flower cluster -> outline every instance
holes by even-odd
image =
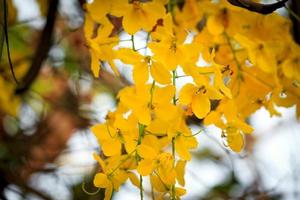
[[[153,199],[179,199],[186,193],[184,176],[186,162],[192,159],[190,150],[196,148],[198,143],[186,121],[187,117],[194,115],[206,125],[212,124],[222,129],[221,137],[225,137],[228,148],[239,153],[244,147],[244,135],[252,132],[253,128],[244,121],[259,108],[264,107],[273,115],[279,115],[274,106],[290,106],[297,105],[297,117],[300,117],[300,92],[299,88],[300,74],[299,68],[300,48],[293,41],[289,33],[290,21],[276,14],[263,16],[234,7],[223,0],[217,2],[208,0],[186,0],[179,8],[174,1],[162,0],[143,1],[135,0],[95,0],[91,3],[86,5],[85,34],[91,54],[91,68],[94,75],[98,78],[101,64],[106,62],[119,77],[120,73],[114,62],[118,60],[133,67],[133,85],[123,88],[118,95],[118,105],[115,111],[108,114],[106,122],[92,127],[92,131],[95,135],[102,150],[101,156],[94,154],[101,167],[101,172],[97,173],[94,179],[94,186],[105,189],[105,199],[110,199],[113,191],[118,191],[121,185],[129,179],[139,189],[142,199],[144,194],[143,177],[150,177]],[[129,36],[132,43],[132,48],[120,48],[119,28],[115,20],[121,20],[123,29]],[[145,40],[147,51],[136,49],[134,37],[138,31],[147,32],[148,36]],[[192,81],[179,87],[176,81],[183,77],[190,77]],[[216,102],[217,107],[212,109],[212,101]],[[199,60],[205,61],[202,67]]]

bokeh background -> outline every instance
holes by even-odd
[[[64,200],[85,200],[102,199],[103,190],[92,196],[87,193],[96,191],[92,183],[93,176],[98,169],[91,153],[102,150],[88,128],[92,125],[104,121],[107,113],[115,108],[117,92],[123,87],[132,83],[130,66],[119,66],[122,76],[117,79],[108,68],[104,67],[99,78],[95,79],[90,70],[89,52],[84,38],[83,27],[84,20],[83,1],[71,0],[61,0],[56,13],[55,24],[51,32],[53,40],[39,73],[34,78],[30,88],[16,92],[16,84],[10,71],[5,38],[4,20],[1,16],[0,45],[1,49],[0,80],[0,199],[15,200],[29,199]],[[256,112],[248,121],[256,129],[252,135],[247,135],[245,150],[240,154],[236,154],[227,149],[220,136],[220,131],[214,127],[201,127],[201,121],[191,120],[190,125],[194,133],[203,128],[203,132],[197,136],[200,145],[193,153],[193,160],[187,165],[186,180],[187,195],[183,199],[187,200],[210,199],[300,199],[300,125],[295,116],[295,107],[287,109],[278,107],[283,117],[270,117],[267,111],[263,109]],[[49,5],[49,0],[7,0],[8,6],[7,26],[11,60],[18,81],[22,79],[42,52],[37,52],[42,44],[41,36],[49,19],[47,12]],[[113,199],[139,200],[138,190],[128,183],[124,185],[118,193],[114,194]],[[146,34],[139,31],[135,36],[137,48],[143,48]],[[122,32],[120,38],[125,41],[131,37]],[[279,13],[289,18],[286,10],[280,8]],[[0,8],[2,13],[4,0],[0,0],[1,4]],[[122,42],[123,47],[132,44]]]

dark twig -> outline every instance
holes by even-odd
[[[286,2],[289,0],[284,0],[276,2],[277,3],[269,4],[264,4],[253,2],[250,0],[226,0],[233,5],[243,8],[244,8],[251,11],[263,14],[269,14],[280,8],[284,7]]]
[[[289,8],[291,12],[290,13],[290,17],[292,21],[293,25],[293,33],[295,41],[299,44],[300,44],[300,21],[298,21],[296,16],[300,16],[300,4],[299,0],[292,0]],[[294,13],[294,15],[291,14]]]
[[[51,0],[49,3],[49,7],[48,11],[46,24],[41,34],[40,40],[36,50],[34,58],[32,62],[31,66],[27,72],[18,88],[16,89],[16,93],[19,94],[26,92],[29,88],[30,86],[37,76],[45,59],[46,59],[52,43],[52,38],[54,27],[57,11],[59,0]]]
[[[6,45],[7,53],[10,69],[12,73],[13,78],[16,83],[19,84],[19,83],[15,75],[11,59],[10,55],[10,51],[8,35],[7,24],[7,5],[6,0],[4,0],[3,3],[3,7],[4,26],[3,24],[4,29],[4,33]]]
[[[4,16],[2,15],[0,15],[0,60],[1,62],[2,55],[3,45],[4,47],[3,43],[4,45]],[[2,0],[0,2],[0,12],[3,12],[3,8],[4,10]]]

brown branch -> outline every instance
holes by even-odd
[[[277,3],[269,4],[264,4],[253,2],[250,0],[226,0],[230,3],[235,6],[247,9],[247,10],[255,12],[262,14],[270,14],[276,10],[285,6],[285,3],[289,0],[284,0],[276,2]]]
[[[34,58],[30,67],[19,86],[16,90],[16,94],[21,94],[27,91],[37,76],[45,59],[47,58],[49,50],[50,50],[52,42],[52,38],[54,27],[57,11],[59,0],[50,0],[49,3],[50,4],[48,10],[47,19],[46,24],[41,34],[41,35],[38,46],[36,50]]]
[[[300,44],[300,23],[294,16],[290,15],[291,21],[292,19],[293,27],[293,33],[295,41],[299,44]],[[299,0],[292,0],[291,3],[290,8],[296,15],[300,16],[300,4]]]

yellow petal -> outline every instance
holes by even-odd
[[[104,200],[111,200],[113,190],[113,186],[111,182],[110,182],[106,188],[105,191],[105,196]]]
[[[134,64],[133,71],[133,79],[135,83],[135,84],[139,85],[143,84],[147,82],[149,78],[149,72],[147,63],[146,63],[143,62],[139,63],[135,65]]]
[[[109,156],[120,155],[121,153],[121,144],[119,140],[120,139],[114,138],[111,139],[105,140],[106,141],[101,144],[101,145],[103,152],[105,156]]]
[[[93,36],[94,30],[94,26],[95,22],[94,21],[89,14],[86,14],[85,16],[84,29],[85,37],[86,37],[89,42]]]
[[[138,21],[141,17],[140,12],[133,8],[133,6],[132,4],[129,8],[129,9],[125,15],[123,17],[122,24],[124,29],[128,34],[132,35],[136,33],[137,31],[141,29],[141,27],[139,21]]]
[[[102,157],[98,156],[95,152],[93,155],[94,159],[98,162],[103,172],[106,172],[106,167],[105,162],[100,158]]]
[[[93,74],[95,77],[99,77],[100,65],[99,59],[98,58],[95,52],[93,50],[89,52],[91,52],[91,69],[93,73]]]
[[[123,135],[123,137],[125,142],[124,146],[125,146],[126,151],[128,154],[134,151],[136,147],[137,143],[136,138],[131,135]]]
[[[175,114],[177,114],[177,110],[176,106],[170,103],[168,104],[164,104],[155,106],[155,113],[157,118],[165,121],[169,121],[174,119],[177,115]]]
[[[163,165],[158,168],[158,173],[161,179],[165,184],[170,185],[174,185],[176,182],[176,173],[174,169],[172,168],[168,168]]]
[[[187,83],[189,84],[184,85],[179,94],[179,102],[182,104],[187,105],[191,103],[192,101],[192,99],[197,90],[195,86],[193,84]]]
[[[122,17],[126,12],[127,11],[133,7],[129,4],[128,5],[128,1],[120,0],[109,0],[113,3],[110,4],[112,5],[111,10],[111,15],[118,17]]]
[[[176,187],[175,192],[176,197],[178,197],[182,196],[186,194],[186,190],[184,188],[180,188]]]
[[[158,176],[153,174],[153,175],[150,176],[151,184],[156,191],[161,192],[166,192],[168,188],[166,188],[164,184]]]
[[[170,73],[161,63],[157,62],[153,62],[150,69],[151,74],[154,80],[161,84],[170,84],[171,82],[171,75]]]
[[[121,185],[125,183],[128,178],[128,173],[127,173],[123,170],[116,170],[113,174],[112,178],[111,178],[114,190],[117,191],[118,191]]]
[[[158,152],[153,148],[150,146],[141,144],[141,145],[138,146],[137,149],[138,154],[143,158],[149,159],[153,159],[157,156]]]
[[[161,88],[159,87],[155,87],[154,91],[153,98],[154,103],[161,104],[169,104],[172,99],[175,93],[175,87],[173,85],[169,85]]]
[[[228,145],[232,150],[236,152],[240,152],[242,149],[244,145],[244,142],[243,135],[239,132],[238,131],[233,133],[228,133],[227,137],[227,141]]]
[[[215,88],[213,87],[207,86],[206,89],[206,95],[211,99],[218,100],[223,98],[223,97],[222,93]]]
[[[137,170],[142,176],[146,176],[150,174],[153,170],[154,166],[153,161],[148,159],[145,159],[141,160],[138,164]]]
[[[109,181],[106,174],[102,173],[97,173],[94,178],[94,183],[95,187],[101,188],[105,188],[109,185]]]
[[[132,50],[133,49],[125,48],[120,48],[120,49],[116,51],[116,57],[122,61],[123,62],[127,64],[132,64],[139,63],[143,58],[143,56],[139,54],[139,53]]]
[[[115,136],[116,132],[112,127],[106,124],[97,124],[92,127],[91,126],[91,130],[96,137],[99,141],[103,141]]]
[[[168,124],[163,122],[162,120],[156,118],[156,119],[153,120],[146,129],[150,132],[157,135],[162,135],[166,134],[166,133],[168,129]]]
[[[136,174],[135,174],[131,172],[130,173],[129,171],[128,176],[130,180],[133,185],[139,188],[140,186],[140,182]]]
[[[258,51],[256,55],[256,60],[258,68],[259,67],[264,71],[268,73],[275,73],[276,71],[277,66],[276,61],[275,55],[272,54],[274,53],[270,50],[266,48],[265,48],[261,51],[258,50]]]
[[[87,4],[87,9],[90,14],[94,20],[98,22],[102,20],[106,15],[107,14],[108,14],[110,10],[111,2],[106,0],[94,0],[93,3],[89,4]]]
[[[216,16],[212,16],[208,18],[207,23],[207,28],[210,33],[214,35],[218,35],[222,33],[223,33],[224,30],[224,26],[222,24],[220,19]]]
[[[163,4],[156,2],[148,2],[150,3],[145,3],[143,6],[144,16],[142,17],[146,19],[142,21],[144,21],[142,24],[145,31],[151,31],[155,25],[158,19],[163,18],[165,14],[165,9]]]
[[[135,108],[134,111],[135,116],[138,118],[139,123],[143,124],[144,125],[149,125],[151,121],[151,116],[150,111],[147,106],[143,106],[141,107]]]
[[[191,106],[194,114],[200,119],[204,118],[209,112],[211,108],[209,107],[211,106],[210,101],[208,97],[204,95],[198,94],[193,97]]]
[[[185,171],[186,161],[182,160],[179,160],[176,165],[175,169],[176,173],[176,177],[178,182],[181,186],[184,186],[185,184],[185,178],[184,180]]]
[[[195,149],[198,145],[197,139],[194,137],[187,137],[186,140],[186,146],[190,149]]]
[[[238,111],[237,110],[237,105],[235,101],[233,100],[226,100],[228,101],[224,101],[223,105],[220,105],[220,107],[223,111],[223,112],[226,117],[227,121],[229,121],[230,122],[235,120],[237,116]]]
[[[184,160],[190,160],[191,158],[191,156],[184,140],[185,138],[181,136],[178,136],[175,141],[175,149],[180,158]]]
[[[245,133],[252,133],[254,130],[255,129],[243,121],[238,119],[236,119],[235,123],[234,123],[236,127],[240,129]]]
[[[116,76],[120,76],[120,73],[118,69],[113,60],[108,60],[108,63],[115,74]]]

